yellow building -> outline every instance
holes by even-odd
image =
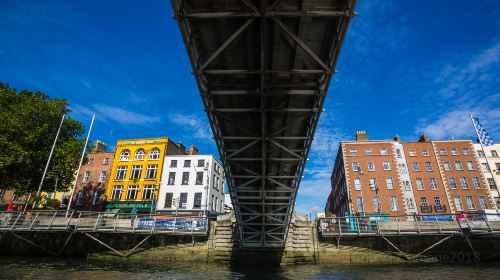
[[[119,209],[123,212],[128,213],[134,208],[143,213],[149,213],[154,200],[158,198],[158,192],[165,155],[175,155],[184,154],[184,147],[176,144],[168,138],[165,137],[161,138],[152,138],[125,140],[118,140],[113,165],[110,176],[107,191],[107,198],[106,209]]]

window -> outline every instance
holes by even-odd
[[[91,173],[90,171],[86,171],[83,178],[83,182],[86,183],[84,182],[89,182]]]
[[[457,187],[456,182],[454,178],[450,177],[448,180],[450,185],[450,189],[457,189]]]
[[[168,180],[167,184],[170,185],[174,185],[175,183],[175,172],[169,172]]]
[[[177,160],[171,160],[170,165],[170,167],[177,167]]]
[[[354,180],[355,184],[355,190],[361,190],[361,180],[359,178],[355,178]]]
[[[417,189],[420,190],[424,190],[425,188],[423,181],[423,179],[421,178],[416,178]]]
[[[2,200],[3,199],[5,194],[5,190],[4,189],[0,189],[0,200]]]
[[[357,156],[357,149],[350,149],[350,156]]]
[[[409,151],[409,155],[412,156],[416,156],[416,150],[414,149],[410,149]]]
[[[428,209],[429,207],[429,206],[428,202],[427,197],[421,197],[421,202],[422,208],[424,208]]]
[[[389,178],[386,178],[386,184],[388,189],[394,189],[393,180],[391,177],[387,177]]]
[[[495,189],[497,188],[495,182],[493,178],[487,178],[488,184],[490,188],[491,189]]]
[[[158,166],[159,165],[155,164],[153,165],[149,165],[147,166],[146,175],[145,179],[155,179],[157,174]]]
[[[369,179],[370,185],[370,189],[374,190],[378,189],[377,182],[376,178],[371,178]]]
[[[352,165],[353,171],[359,171],[359,163],[357,162],[353,162]]]
[[[460,177],[460,179],[459,177],[462,189],[469,189],[469,188],[466,177]]]
[[[149,159],[154,160],[160,159],[159,158],[160,156],[160,152],[159,148],[153,148],[152,150],[151,148],[149,155]]]
[[[408,208],[413,209],[415,209],[415,205],[414,200],[413,198],[406,198],[406,201]]]
[[[440,148],[440,155],[447,155],[447,151],[446,148],[442,148],[441,150]]]
[[[204,167],[205,165],[205,160],[204,159],[200,159],[199,161],[198,159],[197,166],[200,167]]]
[[[485,155],[484,151],[480,150],[478,150],[477,153],[478,156],[481,157],[485,157]]]
[[[380,212],[382,211],[381,207],[380,198],[378,197],[373,197],[373,203],[375,212]]]
[[[474,170],[475,168],[474,169],[474,165],[473,161],[467,161],[467,164],[468,170]]]
[[[398,211],[397,199],[396,196],[390,196],[389,198],[391,209],[391,211]]]
[[[132,166],[131,174],[130,175],[130,179],[133,180],[140,179],[142,171],[142,166],[140,165],[136,165]]]
[[[182,180],[181,184],[184,185],[188,185],[189,181],[189,172],[183,172],[182,176]]]
[[[386,161],[385,162],[384,160],[383,165],[384,170],[391,170],[390,162]]]
[[[498,172],[500,172],[500,163],[495,163],[497,173]]]
[[[421,152],[422,156],[429,156],[429,151],[426,149],[422,149]]]
[[[213,212],[214,208],[214,201],[215,203],[214,199],[215,201],[214,196],[213,194],[212,197],[210,205],[212,206],[210,208]]]
[[[430,189],[431,188],[433,190],[437,190],[438,188],[437,182],[435,178],[429,178]]]
[[[111,159],[107,157],[103,159],[103,165],[109,165],[110,160]]]
[[[126,176],[127,170],[127,166],[118,166],[117,169],[116,175],[115,179],[118,180],[124,180]]]
[[[463,169],[462,165],[460,161],[455,161],[455,167],[457,171],[459,171],[463,170]]]
[[[453,199],[455,206],[457,211],[463,211],[463,207],[461,199],[459,196],[454,196]]]
[[[180,193],[179,202],[179,207],[180,209],[184,209],[187,208],[187,204],[188,194],[186,193]]]
[[[487,209],[488,207],[486,198],[483,196],[479,196],[479,200],[481,209]]]
[[[432,163],[430,162],[425,162],[425,165],[426,171],[433,171]]]
[[[396,149],[396,151],[397,157],[401,157],[401,150],[400,149]]]
[[[101,171],[99,179],[99,183],[101,183],[105,182],[107,176],[107,172],[105,171]]]
[[[94,158],[89,158],[88,161],[87,165],[88,163],[88,165],[92,165],[94,161]]]
[[[165,196],[164,208],[172,208],[173,204],[172,201],[173,203],[173,193],[166,193]]]
[[[358,212],[364,213],[365,211],[364,202],[362,197],[357,197],[357,202]]]
[[[119,200],[121,199],[121,195],[123,191],[123,186],[113,186],[112,190],[111,199],[114,200]]]
[[[451,148],[450,151],[451,155],[458,155],[458,152],[456,148]]]
[[[420,171],[419,163],[418,162],[414,162],[412,163],[413,171]]]
[[[217,211],[218,199],[219,198],[215,197],[214,210],[215,211]]]
[[[193,208],[195,209],[199,209],[201,208],[202,194],[203,193],[198,192],[194,194]]]
[[[84,191],[82,190],[80,191],[79,191],[77,196],[76,203],[77,206],[82,206],[83,204],[83,199],[84,193],[83,193]]]
[[[190,167],[191,165],[191,160],[185,160],[184,163],[183,167]]]
[[[449,162],[448,161],[444,161],[446,162],[443,162],[444,166],[444,169],[447,171],[451,171],[451,166]]]
[[[387,149],[385,148],[381,148],[380,150],[380,154],[383,155],[387,155],[388,153],[387,154]]]
[[[375,167],[374,162],[370,161],[368,161],[368,171],[375,171]]]
[[[370,148],[366,148],[365,151],[365,155],[372,155],[372,149]]]
[[[154,185],[145,185],[143,189],[142,200],[152,200],[155,188]]]
[[[407,191],[411,191],[411,189],[410,182],[408,181],[403,181],[404,187],[406,192]]]
[[[203,172],[196,172],[196,180],[195,184],[198,185],[202,185],[203,183]]]
[[[489,172],[490,170],[489,165],[487,163],[483,163],[481,164],[482,166],[482,170],[485,172]]]
[[[404,164],[399,164],[400,169],[402,173],[406,173],[408,172],[406,164],[402,163]]]
[[[466,196],[466,202],[469,210],[474,210],[475,208],[475,206],[472,196]]]
[[[435,208],[436,212],[441,212],[445,211],[445,210],[441,202],[441,198],[439,197],[434,197]]]
[[[498,154],[496,150],[491,150],[491,156],[494,157],[498,157]]]
[[[141,148],[136,151],[134,156],[134,160],[143,160],[145,156],[145,150]]]
[[[96,205],[99,204],[101,195],[101,191],[100,190],[96,190],[93,195],[92,200],[92,205]]]
[[[138,186],[136,185],[130,185],[132,186],[128,186],[127,190],[127,194],[126,199],[129,200],[135,200],[137,198],[138,190]]]
[[[462,149],[463,155],[468,155],[469,153],[469,149],[468,148],[464,148]]]
[[[481,187],[480,183],[480,179],[477,177],[472,177],[473,187],[476,189],[480,189]]]

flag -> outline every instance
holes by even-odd
[[[493,145],[494,143],[493,139],[490,136],[483,127],[480,123],[478,118],[476,118],[472,117],[473,124],[477,134],[480,142],[483,147],[487,147]]]

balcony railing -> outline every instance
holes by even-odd
[[[432,211],[432,206],[428,205],[420,205],[421,211],[423,213],[431,213]]]
[[[436,212],[446,212],[446,205],[444,205],[438,204],[434,206],[435,213]]]

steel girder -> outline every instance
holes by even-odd
[[[319,117],[349,23],[354,14],[355,0],[170,0],[189,56],[203,102],[228,180],[230,193],[236,216],[242,246],[284,246],[297,192]]]

